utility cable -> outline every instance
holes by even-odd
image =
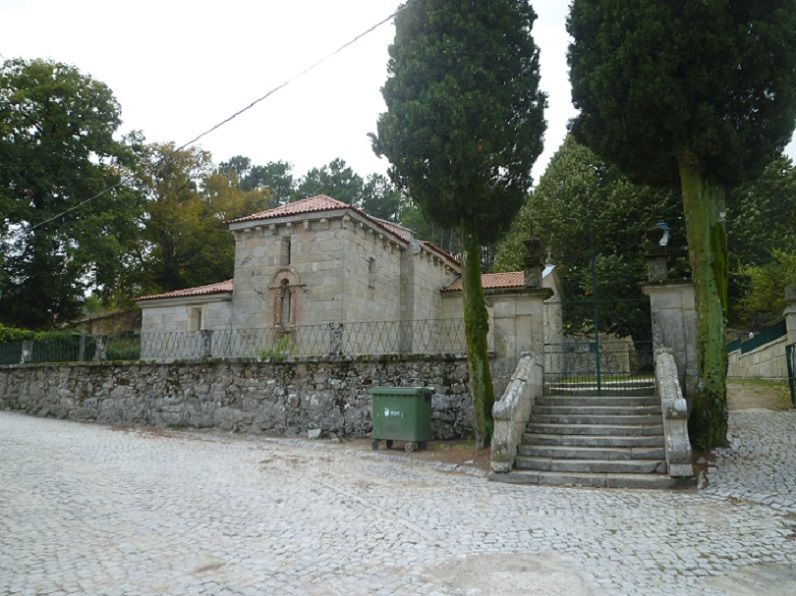
[[[408,0],[391,14],[368,28],[347,42],[325,56],[284,81],[247,105],[175,149],[168,155],[163,155],[155,164],[155,168],[168,157],[190,146],[254,107],[274,94],[292,83],[308,74],[362,39],[386,23],[390,21],[416,0]],[[10,238],[30,232],[51,222],[56,220],[120,186],[124,180],[119,180],[96,194],[61,212],[45,220],[27,228],[18,230],[9,234]]]

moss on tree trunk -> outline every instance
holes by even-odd
[[[474,415],[475,445],[476,449],[481,449],[490,441],[493,427],[492,418],[492,408],[494,396],[488,353],[487,335],[488,331],[488,317],[481,280],[480,261],[480,246],[477,235],[464,226],[461,231],[463,251],[462,286],[464,323],[466,340],[470,392],[473,399]]]
[[[706,177],[697,159],[686,154],[678,161],[686,224],[687,240],[694,284],[697,318],[697,379],[695,392],[690,396],[689,434],[696,449],[703,450],[727,445],[727,411],[726,388],[727,357],[725,345],[725,319],[727,311],[727,288],[728,282],[726,229],[725,224],[725,192],[723,187]]]

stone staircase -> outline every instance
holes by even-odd
[[[653,384],[649,382],[626,388],[605,388],[598,394],[595,387],[553,388],[552,394],[537,398],[512,471],[506,474],[493,475],[495,480],[518,483],[587,486],[591,487],[666,488],[677,486],[680,482],[668,475],[664,447],[664,433],[660,399],[656,396]]]

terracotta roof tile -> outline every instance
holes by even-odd
[[[192,288],[188,288],[174,291],[140,297],[135,300],[137,301],[186,297],[199,296],[226,293],[231,293],[233,290],[233,280],[228,280],[221,282]]]
[[[232,220],[228,221],[229,224],[250,221],[268,219],[299,214],[351,208],[351,206],[343,202],[325,195],[317,195],[278,207]]]
[[[313,213],[346,209],[353,211],[400,240],[407,243],[411,241],[411,232],[402,227],[370,215],[360,209],[326,195],[317,195],[268,210],[225,222],[229,224],[270,219],[308,213]]]
[[[388,221],[368,215],[360,210],[354,209],[358,212],[366,216],[391,232],[403,240],[408,243],[411,242],[411,231],[401,226]]]
[[[460,260],[442,248],[435,244],[431,242],[427,241],[421,241],[422,245],[432,252],[434,252],[446,259],[457,268],[461,268],[461,264]]]
[[[524,287],[524,281],[525,277],[523,271],[516,272],[494,273],[482,274],[481,279],[484,290],[490,289],[509,288],[519,288]],[[442,292],[454,292],[462,290],[462,281],[460,277],[450,285],[442,290]]]

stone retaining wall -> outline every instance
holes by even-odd
[[[152,363],[100,363],[0,366],[0,408],[21,411],[35,415],[117,424],[199,428],[286,435],[304,434],[309,428],[350,436],[363,436],[371,430],[370,399],[367,389],[374,386],[434,386],[432,430],[433,438],[444,439],[460,438],[472,432],[472,404],[467,385],[466,359],[452,356],[405,356],[372,358],[294,359],[284,362],[224,362],[160,364]]]
[[[744,354],[739,348],[728,354],[728,377],[737,378],[788,379],[785,348],[787,340],[786,335],[778,339],[763,345]]]

